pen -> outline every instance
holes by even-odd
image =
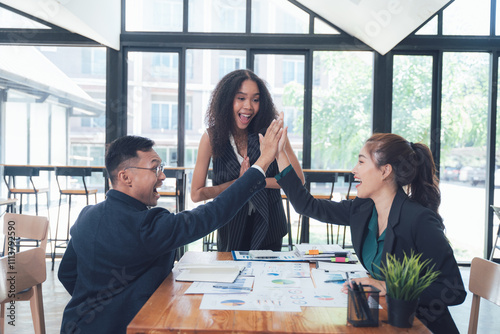
[[[363,320],[362,319],[362,315],[360,310],[359,309],[357,295],[359,292],[358,286],[357,286],[356,282],[352,282],[352,289],[351,298],[354,308],[357,319]]]
[[[363,286],[362,284],[359,284],[359,288],[361,300],[361,306],[363,310],[363,311],[366,315],[369,322],[370,321],[372,320],[371,313],[368,303]]]
[[[325,280],[324,283],[333,283],[345,281],[344,279],[333,279],[329,280]]]
[[[251,291],[253,289],[250,287],[239,287],[235,286],[221,285],[214,285],[213,288],[226,289],[243,290]]]

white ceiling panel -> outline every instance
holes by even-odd
[[[357,38],[383,55],[387,53],[406,37],[453,0],[339,0],[296,0],[306,7],[352,36]]]

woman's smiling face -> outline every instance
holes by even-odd
[[[352,170],[355,180],[361,182],[356,186],[357,190],[357,196],[361,198],[371,198],[383,187],[384,173],[383,168],[379,167],[373,159],[368,149],[366,143],[361,150],[358,157],[358,162]]]
[[[259,89],[256,82],[248,79],[243,82],[236,94],[234,98],[233,105],[233,109],[235,124],[236,128],[241,130],[246,129],[252,120],[257,114],[259,110],[259,98],[260,94]]]

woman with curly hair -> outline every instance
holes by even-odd
[[[207,130],[202,136],[199,146],[197,159],[193,174],[191,189],[191,197],[194,203],[214,198],[226,189],[250,167],[260,157],[259,133],[263,134],[269,125],[278,115],[270,94],[263,80],[249,70],[236,70],[223,77],[214,89],[206,116]],[[217,237],[217,251],[261,249],[281,250],[283,236],[288,232],[279,186],[274,178],[279,170],[275,160],[266,171],[266,188],[255,195],[236,215],[231,222],[218,230]],[[288,142],[287,153],[303,184],[304,177],[298,160]],[[206,186],[206,180],[211,158],[213,158],[213,173],[212,186]]]

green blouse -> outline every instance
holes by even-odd
[[[380,272],[379,268],[381,265],[381,260],[384,244],[386,230],[383,231],[379,238],[378,235],[378,215],[375,207],[374,206],[371,218],[368,225],[368,229],[365,233],[364,243],[362,249],[362,258],[365,265],[371,276],[376,279],[380,278]]]

